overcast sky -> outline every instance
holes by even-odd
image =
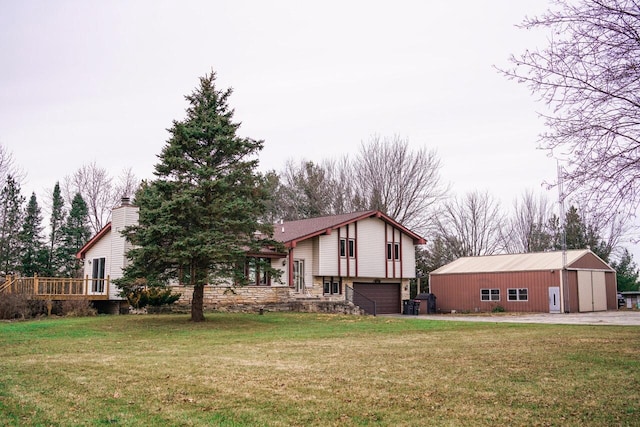
[[[506,0],[441,2],[413,1],[156,1],[66,1],[0,0],[0,144],[9,149],[27,174],[22,193],[36,192],[40,201],[48,197],[45,191],[81,166],[95,161],[115,176],[130,166],[139,178],[152,178],[153,167],[174,119],[182,120],[187,103],[183,98],[198,85],[198,77],[215,69],[219,88],[234,87],[230,103],[241,126],[240,135],[265,140],[260,169],[282,169],[287,159],[319,161],[357,152],[360,144],[373,136],[406,138],[412,147],[436,148],[442,163],[442,176],[457,196],[473,190],[488,191],[510,209],[514,199],[528,190],[545,193],[544,183],[556,180],[556,161],[535,147],[543,125],[536,112],[543,109],[525,87],[498,75],[493,66],[507,66],[509,54],[544,45],[546,36],[515,28],[526,15],[537,15],[549,7],[546,0]],[[547,195],[556,201],[555,189]]]

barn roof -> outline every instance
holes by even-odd
[[[559,270],[563,268],[563,258],[562,251],[546,252],[520,254],[509,254],[460,258],[431,272],[431,274],[478,273],[529,271]],[[592,256],[597,258],[602,264],[602,269],[612,270],[609,266],[588,249],[581,250],[566,250],[566,264],[567,268],[571,268],[574,263],[586,256]]]

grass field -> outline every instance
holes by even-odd
[[[47,426],[94,425],[344,426],[463,425],[640,425],[640,328],[634,327],[462,323],[381,317],[266,313],[263,317],[255,314],[209,314],[206,322],[194,325],[183,315],[109,316],[0,323],[0,425],[38,425]]]

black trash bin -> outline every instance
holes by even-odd
[[[409,304],[410,300],[403,300],[402,303],[402,313],[403,315],[407,315],[410,314],[409,311]]]
[[[429,293],[427,297],[427,313],[430,314],[435,314],[436,312],[436,298],[435,294]]]
[[[419,315],[420,313],[419,306],[420,308],[420,300],[414,300],[413,303],[413,309],[412,314],[415,315]]]

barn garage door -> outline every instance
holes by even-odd
[[[607,308],[607,303],[605,277],[605,273],[601,271],[578,271],[578,288],[579,312],[597,311],[605,311]]]
[[[376,314],[383,314],[400,313],[401,309],[401,299],[400,284],[396,283],[390,284],[354,283],[354,289],[356,292],[354,295],[354,303],[367,311],[372,311],[368,308],[371,304],[368,300],[376,301]]]

